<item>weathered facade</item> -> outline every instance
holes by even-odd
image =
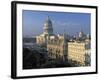
[[[48,41],[47,48],[49,52],[48,53],[49,57],[56,59],[60,59],[65,61],[66,59],[67,61],[67,56],[68,52],[67,54],[68,50],[67,51],[68,47],[67,49],[68,44],[67,46],[67,40],[65,35],[60,35],[62,36],[51,36]]]
[[[88,60],[88,64],[86,64],[86,55],[88,55],[87,59],[88,58],[90,57],[90,52],[91,54],[90,49],[90,42],[68,42],[68,59],[74,61],[76,61],[78,65],[83,65],[84,66],[90,64],[90,60]]]

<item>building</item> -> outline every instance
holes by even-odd
[[[67,54],[68,50],[67,45],[68,47],[67,42],[67,38],[65,34],[62,35],[52,36],[51,36],[48,41],[47,47],[48,51],[48,54],[50,58],[57,59],[65,61],[67,60],[67,56],[68,52]]]
[[[68,35],[64,34],[60,35],[59,34],[57,35],[53,34],[53,31],[52,22],[48,16],[44,24],[44,29],[43,27],[44,31],[42,35],[41,33],[40,35],[36,37],[36,40],[37,44],[43,45],[42,46],[47,48],[48,52],[48,56],[53,59],[60,59],[64,60],[67,59],[67,47],[66,49],[67,45],[67,41]]]
[[[44,25],[43,30],[44,28],[44,32],[38,36],[36,36],[36,43],[46,48],[48,52],[48,57],[52,59],[57,59],[65,61],[69,61],[76,62],[74,63],[78,66],[81,66],[90,65],[91,59],[91,47],[90,49],[91,44],[90,35],[85,35],[81,29],[81,33],[80,31],[79,34],[74,37],[70,38],[69,35],[64,34],[66,33],[59,35],[60,34],[56,35],[53,32],[53,27],[52,22],[49,17],[48,17],[45,22]]]
[[[41,45],[45,47],[47,46],[47,42],[49,37],[54,35],[53,32],[52,22],[49,18],[48,16],[46,20],[47,21],[45,21],[43,29],[44,29],[44,32],[38,36],[36,36],[36,43]]]
[[[92,53],[90,52],[90,47],[91,45],[90,45],[90,42],[86,42],[85,40],[84,42],[79,42],[79,41],[78,42],[76,41],[75,42],[68,42],[68,60],[74,61],[73,62],[76,62],[76,64],[80,65],[85,66],[85,65],[90,65],[90,60],[88,60],[90,58],[90,53]],[[86,64],[86,62],[88,63]],[[88,61],[88,62],[87,62]]]

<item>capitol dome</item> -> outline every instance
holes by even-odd
[[[52,22],[48,16],[44,24],[44,34],[53,34]]]

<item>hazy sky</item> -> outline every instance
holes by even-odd
[[[88,34],[89,33],[90,35],[90,29],[91,31],[90,26],[92,25],[90,25],[91,23],[90,22],[91,14],[87,13],[78,13],[62,12],[55,12],[39,11],[23,10],[22,18],[23,20],[22,19],[23,23],[23,36],[33,36],[38,35],[42,33],[43,33],[43,27],[46,20],[49,15],[50,20],[51,19],[53,26],[53,30],[55,34],[59,33],[63,34],[62,33],[66,32],[68,34],[73,35],[80,31],[82,29],[84,33]]]

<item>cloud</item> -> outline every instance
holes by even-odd
[[[57,26],[66,27],[64,26],[71,27],[77,27],[78,26],[79,27],[80,26],[81,28],[82,24],[81,23],[73,22],[65,22],[57,21],[53,21],[53,24]]]

